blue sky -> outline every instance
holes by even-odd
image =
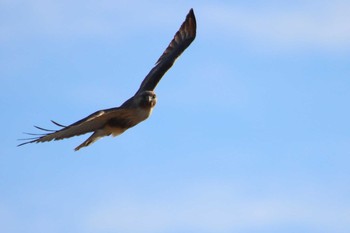
[[[341,233],[350,232],[350,113],[349,109],[350,63],[350,2],[345,1],[179,1],[172,3],[161,1],[84,1],[2,0],[0,4],[0,92],[2,126],[0,164],[0,231],[10,233],[62,233],[158,232],[167,233],[187,232],[194,233],[272,233],[276,232]],[[117,106],[132,95],[170,41],[192,6],[195,12],[198,26],[197,38],[178,60],[157,86],[158,103],[149,119],[116,138],[104,138],[77,153],[72,149],[86,139],[86,135],[62,141],[16,147],[22,132],[37,132],[32,126],[52,127],[51,119],[63,124],[70,124],[97,110]]]

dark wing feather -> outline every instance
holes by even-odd
[[[30,143],[47,142],[53,140],[59,140],[76,136],[95,131],[104,127],[109,120],[115,117],[124,118],[130,117],[130,111],[122,108],[110,108],[112,109],[101,110],[94,113],[85,118],[82,119],[66,127],[56,122],[52,121],[54,124],[63,128],[59,130],[50,130],[35,126],[37,128],[44,131],[50,132],[36,138],[29,138],[30,141],[25,142],[18,145],[21,146]],[[29,135],[34,135],[33,133]]]
[[[135,95],[144,91],[148,90],[153,91],[156,86],[162,77],[173,64],[175,61],[182,53],[192,42],[195,38],[196,34],[196,21],[193,9],[191,9],[187,15],[185,20],[164,52],[158,60],[155,66],[144,79]]]

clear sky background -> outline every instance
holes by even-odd
[[[312,233],[350,233],[350,90],[350,1],[307,1],[136,1],[102,0],[96,1],[44,0],[1,0],[0,5],[0,101],[1,105],[0,194],[0,233],[179,233],[281,233],[307,232]],[[51,119],[65,125],[70,124],[98,110],[118,106],[133,94],[175,34],[192,6],[195,12],[198,26],[197,38],[178,60],[157,86],[158,103],[149,119],[116,138],[104,138],[92,145],[77,152],[72,149],[86,139],[86,135],[62,141],[16,147],[25,132],[38,132],[32,125],[52,128]]]

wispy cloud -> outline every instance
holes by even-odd
[[[267,2],[265,6],[250,7],[231,5],[214,4],[203,7],[203,13],[207,25],[209,25],[214,36],[225,36],[229,38],[242,38],[260,46],[297,47],[318,47],[334,49],[343,48],[350,48],[350,13],[350,3],[347,1],[302,1],[293,5],[289,4],[270,4]]]
[[[220,38],[241,39],[263,47],[297,47],[304,46],[319,47],[331,49],[350,48],[350,14],[350,2],[338,0],[336,1],[302,1],[292,4],[271,2],[267,1],[263,5],[255,4],[238,4],[230,2],[226,3],[217,2],[213,3],[207,2],[192,3],[196,11],[199,24],[198,34],[203,33],[210,37]],[[16,38],[38,36],[36,35],[70,38],[85,36],[96,36],[106,38],[123,36],[131,33],[129,29],[130,25],[136,30],[151,30],[149,25],[154,25],[155,29],[164,28],[164,24],[179,24],[173,19],[177,17],[183,19],[179,4],[170,6],[157,1],[148,2],[140,1],[133,2],[122,0],[115,1],[105,0],[96,2],[76,1],[55,1],[32,0],[24,3],[20,1],[5,1],[1,3],[3,19],[0,23],[0,40],[9,40]],[[149,13],[152,8],[163,9]],[[134,3],[138,7],[131,7]]]
[[[98,207],[87,219],[87,228],[100,232],[165,232],[184,229],[191,231],[208,232],[231,232],[236,229],[243,229],[247,231],[258,228],[269,228],[283,225],[288,226],[293,225],[316,229],[333,229],[333,232],[342,232],[350,229],[347,221],[348,207],[329,207],[326,202],[319,206],[304,199],[296,199],[289,196],[269,198],[250,198],[242,196],[231,188],[220,187],[220,185],[206,186],[204,187],[195,187],[189,190],[185,193],[177,193],[176,195],[170,196],[165,200],[138,200],[127,198],[122,198],[115,202],[111,205]]]
[[[85,37],[94,36],[106,38],[123,36],[134,30],[129,30],[130,26],[135,29],[136,27],[141,30],[147,25],[154,25],[157,27],[172,20],[172,15],[176,15],[175,11],[149,11],[144,9],[150,8],[154,5],[159,7],[162,3],[142,1],[131,1],[119,0],[115,1],[107,0],[102,0],[97,2],[75,1],[74,2],[65,0],[61,1],[53,0],[48,1],[38,0],[32,0],[24,2],[15,0],[13,1],[4,1],[0,3],[3,20],[0,21],[0,40],[5,41],[12,40],[16,38],[39,37],[50,36],[56,38],[68,38],[72,39],[83,36]],[[137,8],[132,6],[137,4]]]

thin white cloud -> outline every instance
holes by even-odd
[[[232,5],[222,5],[218,4],[207,6],[202,8],[206,24],[211,26],[211,30],[217,31],[211,35],[233,38],[241,38],[262,46],[266,46],[271,47],[276,46],[293,47],[307,46],[307,47],[338,48],[350,48],[350,18],[350,1],[306,1],[292,5],[270,4],[267,2],[265,7],[245,7]]]
[[[266,0],[265,5],[212,2],[205,2],[193,3],[198,19],[198,36],[205,35],[209,37],[235,39],[239,38],[257,45],[269,48],[277,46],[282,47],[316,47],[332,49],[350,48],[350,7],[350,1],[334,0],[336,1],[301,1],[295,4],[270,2]],[[149,25],[154,25],[155,29],[164,28],[164,24],[171,24],[178,25],[178,21],[173,18],[183,18],[180,7],[180,3],[176,5],[171,5],[156,1],[147,1],[103,0],[96,2],[57,0],[44,1],[40,0],[32,0],[24,2],[15,0],[13,1],[3,1],[1,6],[4,12],[3,19],[0,23],[0,41],[6,41],[21,38],[49,35],[47,36],[69,38],[95,36],[106,38],[114,38],[128,34],[130,25],[135,30],[151,30]]]
[[[73,1],[61,0],[63,1],[51,0],[47,1],[41,0],[32,0],[24,2],[15,0],[13,1],[5,1],[1,3],[2,10],[7,13],[2,16],[4,20],[0,21],[0,40],[5,41],[16,39],[47,36],[55,38],[67,38],[72,39],[76,38],[94,36],[105,38],[111,38],[120,37],[136,31],[136,27],[142,30],[147,25],[153,25],[158,28],[162,24],[172,22],[172,16],[177,16],[176,11],[161,11],[162,5],[167,6],[163,3],[140,1],[113,0],[89,1]],[[155,11],[150,11],[153,5],[157,6]],[[137,4],[137,8],[132,6]],[[169,9],[169,6],[164,8]]]
[[[122,198],[115,200],[114,203],[107,206],[102,205],[96,208],[94,212],[86,218],[86,228],[92,230],[92,232],[165,232],[184,229],[203,232],[231,232],[238,229],[248,230],[292,225],[303,226],[313,229],[331,229],[335,232],[345,232],[350,229],[347,216],[350,210],[348,206],[336,206],[330,207],[329,203],[325,202],[320,205],[310,202],[308,198],[304,198],[297,199],[292,196],[264,198],[248,198],[243,196],[232,188],[222,187],[216,184],[211,186],[207,185],[200,187],[192,187],[185,193],[177,193],[164,199],[153,199],[141,200],[129,198]],[[112,202],[110,199],[108,203]]]

